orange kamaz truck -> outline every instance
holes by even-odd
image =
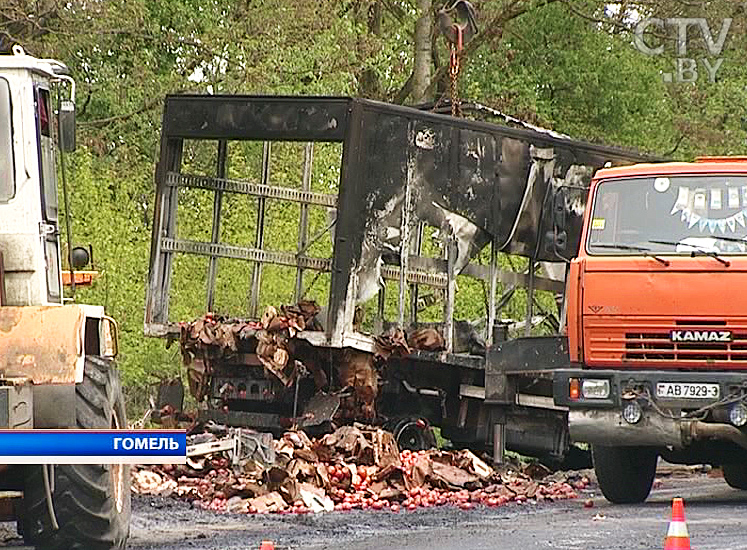
[[[747,490],[747,238],[747,158],[708,158],[691,163],[640,164],[599,170],[593,177],[578,256],[571,261],[567,285],[567,329],[571,368],[555,371],[553,387],[555,405],[568,408],[571,439],[589,443],[601,490],[607,499],[618,504],[644,501],[652,488],[658,456],[675,463],[721,465],[728,485]]]

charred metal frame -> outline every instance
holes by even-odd
[[[568,366],[567,340],[562,336],[521,338],[506,342],[505,326],[498,323],[499,313],[519,286],[528,289],[524,335],[531,335],[535,290],[564,294],[564,281],[537,276],[539,262],[559,262],[575,256],[578,242],[570,242],[563,258],[545,239],[557,229],[554,216],[544,214],[555,207],[557,188],[583,189],[594,170],[608,164],[653,160],[637,153],[577,141],[553,133],[470,120],[361,99],[342,97],[210,96],[167,96],[163,116],[160,159],[156,171],[156,195],[144,329],[149,336],[175,336],[180,324],[169,322],[169,295],[175,253],[208,256],[206,311],[214,309],[216,275],[220,257],[253,262],[248,282],[247,313],[250,318],[258,318],[263,264],[279,265],[295,269],[295,299],[304,297],[304,272],[330,273],[326,332],[305,331],[296,335],[315,347],[354,348],[372,353],[375,340],[354,328],[355,305],[379,294],[374,329],[378,334],[384,326],[385,285],[379,285],[379,278],[398,282],[396,322],[402,327],[417,321],[420,284],[442,291],[445,352],[415,351],[404,359],[390,359],[390,367],[416,377],[425,385],[415,392],[435,391],[441,400],[444,436],[458,442],[478,441],[495,447],[497,461],[505,447],[561,456],[567,447],[566,413],[552,404],[551,372]],[[487,285],[486,357],[454,352],[454,312],[458,273],[480,279]],[[204,243],[176,237],[179,188],[203,189],[214,192],[210,240]],[[257,224],[253,244],[220,243],[222,205],[225,193],[238,193],[256,200]],[[291,201],[300,205],[296,253],[266,250],[265,246],[267,200]],[[339,189],[337,196],[311,191],[314,143],[342,143]],[[299,185],[292,187],[273,186],[270,165],[273,141],[304,143]],[[260,174],[257,181],[226,178],[226,160],[229,141],[263,142]],[[214,176],[181,172],[184,140],[204,140],[218,143]],[[281,417],[261,407],[251,411],[209,409],[208,416],[221,423],[276,429]],[[309,211],[311,206],[336,208],[336,218],[317,234],[309,236]],[[440,258],[423,257],[423,234],[427,223],[442,232],[443,254]],[[335,227],[332,258],[309,257],[310,246]],[[524,273],[500,269],[499,252],[525,256],[529,266]],[[468,262],[475,250],[490,246],[489,265]],[[569,242],[580,231],[581,216],[570,212]],[[535,390],[538,378],[546,393],[526,393],[526,380]],[[369,288],[374,272],[374,293],[360,295],[365,277]],[[389,229],[398,236],[387,242]]]
[[[545,148],[538,158],[551,148],[569,159],[563,162],[600,167],[606,162],[616,163],[647,159],[637,153],[571,140],[552,134],[463,119],[360,99],[339,97],[213,96],[167,96],[163,118],[160,159],[156,172],[156,197],[145,321],[145,333],[158,337],[178,332],[178,324],[169,322],[168,313],[173,260],[175,252],[208,256],[206,311],[213,310],[216,271],[219,258],[242,259],[253,262],[247,308],[250,317],[257,317],[262,265],[268,263],[296,268],[295,296],[302,297],[304,270],[331,272],[326,344],[338,347],[351,344],[357,276],[367,219],[379,194],[389,197],[404,187],[404,206],[400,220],[399,266],[385,265],[380,272],[384,278],[399,281],[398,320],[401,326],[417,317],[418,284],[445,290],[444,318],[447,349],[451,351],[455,284],[456,240],[450,236],[444,260],[421,257],[423,222],[414,218],[416,183],[437,178],[435,186],[446,202],[491,235],[490,265],[467,264],[462,273],[483,279],[489,286],[487,339],[490,344],[497,315],[497,284],[528,287],[527,334],[531,327],[534,289],[563,293],[564,282],[540,278],[531,267],[525,275],[498,269],[497,257],[499,250],[528,256],[532,267],[540,260],[558,260],[544,257],[539,239],[543,230],[541,218],[528,244],[515,245],[521,238],[513,239],[521,209],[510,219],[500,218],[506,209],[497,189],[477,202],[493,201],[489,211],[477,212],[463,206],[464,181],[488,169],[478,184],[491,186],[506,178],[506,152],[493,149],[512,142]],[[176,238],[178,187],[203,188],[214,192],[211,242],[196,242]],[[258,218],[254,247],[220,243],[221,206],[225,192],[256,196]],[[267,198],[301,203],[297,254],[264,250],[264,217]],[[342,162],[338,196],[310,192],[314,142],[342,142]],[[272,141],[305,142],[300,189],[271,186],[270,157]],[[260,182],[233,180],[225,178],[227,142],[235,140],[264,141]],[[332,259],[307,256],[308,247],[321,236],[308,237],[308,211],[310,204],[337,208],[334,250]],[[215,177],[180,173],[184,140],[212,140],[218,143]],[[405,165],[403,174],[378,166],[391,155],[391,166]],[[440,137],[434,145],[414,146],[423,135]],[[473,144],[483,148],[483,158],[470,151]],[[406,287],[411,284],[409,313],[406,306]],[[383,313],[383,288],[379,293],[379,316]],[[542,171],[544,165],[533,166],[533,171]],[[435,159],[438,166],[428,169]]]

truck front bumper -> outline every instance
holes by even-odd
[[[747,373],[721,372],[687,372],[566,369],[554,373],[553,392],[556,405],[569,407],[569,429],[572,440],[594,444],[624,446],[650,446],[684,448],[695,440],[714,439],[731,441],[747,449],[747,426],[738,427],[730,423],[730,408],[740,403],[747,406]],[[656,388],[660,384],[719,385],[718,397],[688,398],[657,397]],[[604,398],[587,398],[581,390],[584,380],[608,381],[610,394]],[[631,409],[634,414],[624,414],[626,407]],[[693,410],[701,413],[688,416]]]

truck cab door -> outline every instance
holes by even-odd
[[[40,236],[43,241],[46,265],[47,293],[48,301],[54,303],[62,303],[61,266],[59,244],[57,187],[55,157],[55,147],[53,135],[53,116],[50,93],[49,89],[38,83],[34,87],[34,97],[36,120],[36,128],[39,157],[39,165],[42,218],[40,225]]]

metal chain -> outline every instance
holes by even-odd
[[[451,81],[451,108],[453,117],[462,117],[461,105],[458,94],[458,80],[461,68],[461,59],[464,48],[464,42],[463,29],[459,26],[455,24],[454,29],[456,33],[456,43],[451,43],[451,53],[449,70]]]
[[[453,117],[461,117],[461,107],[458,94],[458,79],[460,71],[460,53],[457,49],[457,45],[451,44],[451,55],[450,70],[449,70],[451,82],[451,113]]]

